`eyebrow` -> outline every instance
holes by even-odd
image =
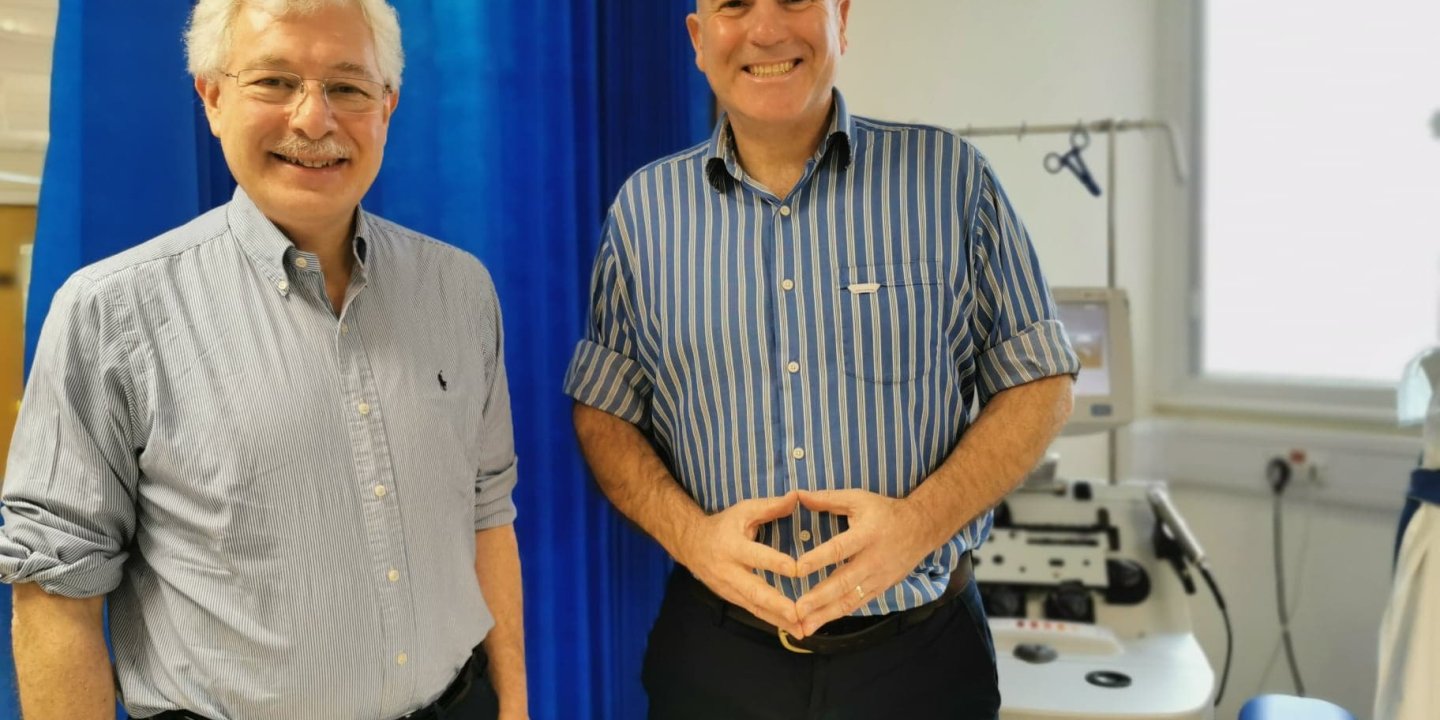
[[[341,61],[331,65],[328,71],[342,73],[368,79],[374,79],[368,68],[361,64],[350,61]],[[256,67],[260,67],[289,70],[293,68],[293,64],[284,58],[273,54],[264,54],[253,61]]]

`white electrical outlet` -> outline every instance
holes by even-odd
[[[1272,489],[1281,484],[1287,487],[1293,484],[1318,485],[1323,483],[1323,473],[1324,465],[1323,456],[1304,448],[1289,448],[1274,454],[1268,462],[1265,471],[1265,479]]]

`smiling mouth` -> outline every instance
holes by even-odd
[[[301,158],[271,152],[272,156],[286,163],[301,167],[312,169],[322,169],[337,166],[343,163],[348,162],[347,158],[340,157],[328,158]]]
[[[797,59],[782,62],[763,64],[753,64],[744,66],[744,71],[756,78],[771,78],[783,76],[793,71],[802,61]]]

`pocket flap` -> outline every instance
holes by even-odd
[[[938,284],[940,280],[933,263],[924,262],[912,263],[850,266],[840,268],[840,286],[853,294],[867,294],[877,292],[880,288],[889,287]]]

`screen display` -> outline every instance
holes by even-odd
[[[1101,303],[1062,303],[1058,305],[1059,315],[1074,349],[1080,359],[1081,368],[1073,391],[1076,397],[1106,396],[1111,395],[1109,319],[1108,305]]]

